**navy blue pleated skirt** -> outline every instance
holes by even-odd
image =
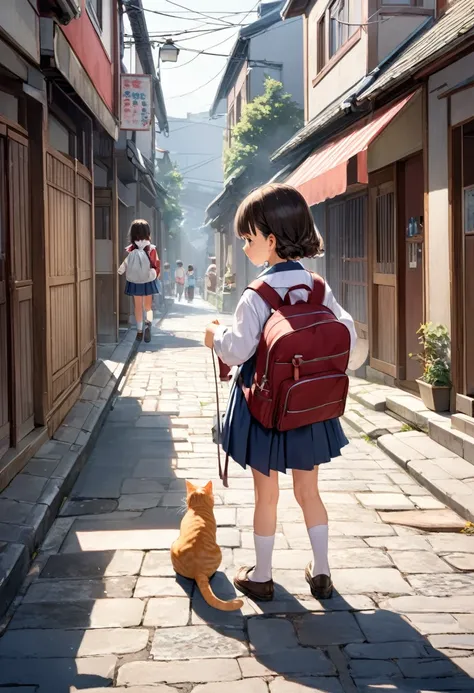
[[[341,450],[348,442],[338,418],[283,432],[263,427],[250,413],[242,390],[236,377],[232,387],[222,429],[222,444],[225,451],[239,464],[244,468],[248,466],[268,476],[272,469],[286,474],[286,469],[293,469],[310,471],[317,465],[328,462],[333,458],[341,455]],[[240,368],[240,376],[247,386],[251,384],[255,368],[253,357]]]
[[[156,294],[160,293],[158,281],[157,279],[150,282],[140,284],[126,281],[125,294],[131,296],[147,296]]]

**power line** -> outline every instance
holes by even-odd
[[[167,97],[167,101],[168,100],[179,98],[190,95],[201,89],[205,87],[215,80],[225,69],[226,67],[226,63],[213,77],[203,84],[191,91],[183,94]]]
[[[180,174],[189,173],[209,164],[217,160],[221,160],[222,154],[219,154],[219,155],[211,158],[203,162],[196,164],[191,165],[181,170],[180,169]]]
[[[197,34],[204,35],[208,33],[213,33],[218,31],[227,30],[234,27],[222,27],[218,26],[218,27],[210,29],[201,29],[177,30],[171,30],[163,32],[150,32],[148,37],[158,39],[160,38],[164,39],[172,37],[177,37],[182,35],[193,34]],[[133,38],[133,34],[125,34],[125,38]],[[195,38],[200,38],[196,36]]]
[[[175,156],[206,156],[210,153],[208,152],[183,152],[169,151],[169,153],[170,157]]]
[[[237,10],[227,12],[223,14],[222,15],[220,11],[213,11],[209,10],[205,13],[209,15],[216,14],[218,14],[222,16],[220,17],[225,17],[235,15],[240,15],[245,14],[246,10],[235,11]],[[190,13],[191,13],[195,12],[191,10],[186,10],[180,11],[178,10],[173,13],[173,17],[175,15]],[[250,12],[256,13],[258,11],[256,10],[251,10]]]
[[[203,17],[207,19],[211,18],[212,19],[213,18],[206,14],[196,10],[192,10],[192,9],[178,3],[173,0],[167,0],[165,1],[172,5],[188,11],[192,12],[197,15]],[[221,19],[221,22],[232,26],[232,23],[226,21]]]
[[[207,48],[200,51],[196,51],[196,55],[186,62],[173,67],[168,68],[163,71],[167,72],[168,70],[175,69],[188,65],[198,58],[201,54],[208,54],[207,51],[211,49],[215,48],[227,42],[230,39],[226,37],[224,40],[212,45]],[[193,51],[193,49],[182,48],[184,50]]]
[[[256,4],[252,7],[252,9],[247,12],[242,21],[245,21],[249,16],[251,14],[256,11],[256,9],[260,3],[260,0],[257,0]]]
[[[183,176],[183,179],[192,181],[196,181],[200,182],[204,184],[210,183],[223,185],[223,180],[219,181],[216,180],[204,179],[188,176]]]
[[[226,126],[222,126],[207,122],[207,121],[193,121],[176,129],[170,130],[170,135],[175,133],[183,129],[198,125],[198,126],[203,125],[207,127],[212,127],[217,128],[221,130],[226,130]],[[170,129],[173,122],[174,121],[170,121]]]
[[[184,21],[190,21],[195,22],[200,21],[196,18],[188,17],[176,17],[176,14],[167,13],[159,10],[150,9],[145,7],[141,7],[137,5],[133,5],[130,1],[124,0],[125,4],[128,9],[133,9],[151,13],[154,14]],[[199,15],[211,21],[206,22],[207,25],[219,26],[223,23],[229,26],[241,26],[241,24],[234,24],[225,20],[221,20],[221,17],[213,17],[196,11],[189,10],[189,12]],[[165,1],[170,2],[170,0]]]

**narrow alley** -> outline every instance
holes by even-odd
[[[203,326],[217,315],[200,298],[192,305],[175,305],[147,344],[141,344],[93,451],[35,559],[30,574],[16,600],[0,642],[0,691],[7,693],[67,693],[74,690],[97,691],[107,686],[133,693],[298,693],[308,690],[333,693],[473,691],[474,576],[457,567],[472,560],[473,539],[461,534],[429,533],[383,522],[379,509],[389,500],[393,510],[444,507],[379,449],[348,429],[349,443],[343,455],[321,469],[321,491],[330,516],[330,561],[337,595],[322,604],[311,597],[303,575],[310,549],[305,526],[291,489],[291,476],[282,477],[274,567],[277,590],[274,602],[259,604],[246,600],[242,612],[224,613],[208,608],[192,582],[174,578],[168,549],[176,536],[184,505],[185,478],[199,483],[214,480],[218,539],[223,551],[223,564],[211,583],[218,596],[229,599],[235,593],[231,583],[236,567],[253,561],[252,517],[254,501],[250,474],[231,463],[230,489],[223,489],[217,475],[217,452],[211,438],[215,399],[211,352],[202,345]],[[223,401],[228,386],[220,385]]]

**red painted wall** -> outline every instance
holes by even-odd
[[[114,67],[105,50],[98,34],[88,15],[85,5],[85,0],[82,0],[82,13],[79,19],[72,20],[69,25],[61,28],[78,58],[88,74],[97,90],[109,108],[113,113],[114,75]]]

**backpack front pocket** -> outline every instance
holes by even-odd
[[[281,384],[279,396],[279,405],[277,411],[276,429],[284,431],[340,417],[344,412],[349,383],[349,379],[347,375],[339,373],[328,373],[315,376],[307,376],[298,380],[288,379]]]

